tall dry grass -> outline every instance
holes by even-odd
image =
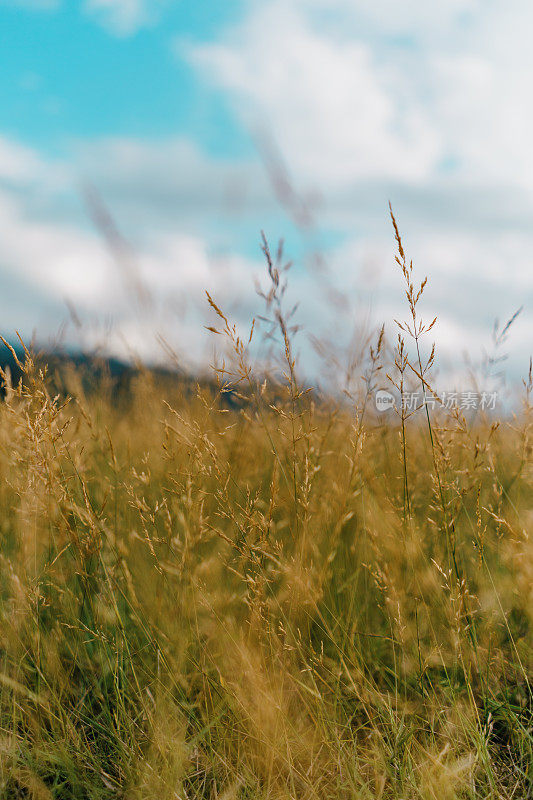
[[[533,551],[531,375],[524,388],[524,411],[510,421],[479,418],[471,425],[461,414],[433,415],[427,407],[379,419],[373,414],[372,393],[387,371],[400,392],[413,380],[430,393],[434,352],[423,358],[423,338],[429,331],[418,318],[424,285],[417,286],[396,225],[399,264],[406,282],[408,321],[401,324],[394,361],[387,369],[383,331],[369,349],[363,392],[340,401],[319,397],[300,382],[293,344],[294,326],[284,309],[282,261],[263,242],[270,284],[263,297],[284,365],[270,375],[253,371],[250,351],[253,332],[242,336],[212,297],[213,334],[224,344],[225,357],[215,366],[218,384],[161,386],[149,371],[140,372],[127,396],[117,396],[111,379],[90,388],[79,368],[49,376],[27,350],[21,362],[25,381],[16,387],[4,373],[7,394],[0,406],[1,603],[0,654],[0,795],[6,798],[79,798],[370,799],[527,798],[533,794],[532,620],[533,608]]]

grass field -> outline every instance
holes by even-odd
[[[379,334],[368,353],[362,393],[334,401],[300,387],[290,324],[283,312],[281,274],[266,248],[271,286],[265,301],[278,335],[285,370],[257,375],[250,365],[248,334],[242,339],[212,298],[213,335],[227,351],[226,363],[217,367],[218,384],[160,381],[149,371],[139,371],[128,393],[118,394],[110,378],[90,387],[80,367],[50,375],[26,352],[23,384],[9,388],[0,408],[1,605],[0,650],[0,797],[5,798],[190,798],[265,800],[523,798],[533,797],[533,697],[532,693],[533,523],[531,380],[523,386],[523,412],[511,419],[494,420],[481,413],[469,423],[460,412],[389,413],[385,421],[373,411],[373,388],[389,385],[385,371],[403,392],[408,383],[429,384],[433,364],[417,358],[421,339],[432,342],[420,328],[418,292],[398,234],[398,261],[406,281],[408,329],[400,330],[393,364],[386,366],[386,342]]]

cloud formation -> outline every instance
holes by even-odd
[[[451,327],[454,323],[457,334],[443,339],[465,341],[469,329],[472,341],[480,341],[482,324],[489,340],[490,318],[513,313],[515,306],[526,305],[518,327],[523,364],[527,361],[533,327],[533,271],[530,266],[533,201],[533,160],[530,143],[533,132],[533,106],[527,101],[533,57],[528,35],[533,19],[532,7],[523,0],[512,0],[511,5],[483,4],[476,0],[448,0],[434,8],[421,1],[371,3],[360,0],[275,0],[267,4],[251,2],[246,15],[217,41],[186,46],[176,41],[177,52],[226,94],[236,114],[250,130],[263,129],[276,141],[299,186],[322,193],[321,223],[347,238],[334,258],[337,270],[347,270],[346,254],[372,250],[376,261],[393,263],[386,203],[391,198],[420,268],[437,287]],[[382,289],[382,300],[385,305],[388,291]]]
[[[157,338],[162,337],[179,353],[186,367],[205,365],[209,359],[210,341],[202,326],[208,309],[204,290],[209,289],[226,308],[241,312],[252,307],[257,264],[237,254],[213,252],[206,239],[194,232],[194,218],[164,217],[149,235],[134,236],[138,216],[155,221],[169,200],[159,182],[164,164],[183,175],[192,167],[189,182],[195,173],[189,158],[195,147],[184,142],[168,143],[162,162],[160,146],[139,142],[105,141],[87,151],[84,171],[81,148],[79,162],[50,162],[31,149],[0,138],[0,261],[3,285],[2,332],[12,337],[16,328],[29,338],[36,326],[40,342],[55,336],[69,317],[68,306],[75,308],[83,329],[69,333],[70,343],[75,332],[82,347],[100,346],[118,355],[159,360],[164,355]],[[117,248],[90,224],[90,214],[81,201],[79,175],[91,166],[95,152],[106,156],[107,183],[102,172],[93,171],[94,182],[110,197],[112,210],[133,236]],[[210,161],[197,152],[197,172],[207,174]],[[124,168],[133,152],[136,169],[131,171],[129,182]],[[141,155],[145,156],[148,166],[160,164],[159,172],[144,171]],[[228,174],[222,166],[218,174]]]
[[[262,309],[253,282],[264,279],[264,266],[259,258],[242,257],[230,241],[218,249],[214,244],[235,229],[242,205],[232,212],[227,199],[234,183],[254,184],[255,200],[244,227],[259,226],[273,199],[267,183],[253,164],[234,164],[208,157],[196,145],[183,139],[161,142],[110,139],[78,147],[75,162],[48,162],[32,150],[5,140],[0,141],[0,257],[10,313],[2,323],[29,334],[36,323],[41,335],[56,332],[68,317],[66,301],[73,305],[84,322],[80,343],[87,348],[98,344],[118,354],[159,359],[163,353],[156,340],[163,335],[188,366],[208,363],[210,342],[204,330],[207,288],[233,318],[246,324]],[[442,320],[434,331],[444,364],[456,365],[467,342],[475,357],[490,346],[490,331],[494,315],[510,315],[532,288],[529,261],[533,237],[527,230],[498,231],[480,241],[480,237],[466,231],[441,233],[421,227],[416,235],[405,237],[411,255],[431,275],[423,312],[428,319],[437,313]],[[387,322],[389,335],[394,336],[393,319],[405,314],[401,279],[393,259],[393,237],[380,199],[359,236],[350,236],[325,255],[329,273],[325,277],[304,268],[305,256],[291,276],[289,298],[300,303],[297,320],[303,325],[301,345],[305,368],[314,370],[306,334],[323,330],[342,347],[348,341],[354,320],[371,312],[372,323]],[[118,254],[90,224],[88,215],[75,194],[81,172],[89,175],[130,242]],[[528,353],[524,349],[533,334],[530,316],[518,322],[517,356],[512,369],[522,371]],[[138,284],[145,290],[146,298],[139,303]],[[351,206],[356,198],[351,194],[341,206]],[[380,225],[369,225],[373,215],[379,215]],[[364,192],[358,200],[363,208]]]
[[[393,262],[393,242],[386,204],[391,198],[411,254],[423,275],[429,274],[426,316],[439,315],[443,324],[434,330],[443,353],[453,354],[467,339],[476,350],[489,343],[493,317],[509,317],[522,303],[526,307],[516,326],[516,368],[524,373],[532,335],[533,272],[529,261],[533,246],[533,162],[530,151],[533,116],[528,83],[533,61],[528,35],[533,14],[524,1],[512,0],[505,10],[473,0],[449,0],[432,9],[420,0],[372,4],[362,0],[253,0],[242,8],[240,18],[208,42],[174,42],[176,55],[194,71],[198,87],[215,88],[238,123],[260,141],[275,142],[299,193],[316,195],[313,207],[317,229],[298,231],[279,204],[280,189],[256,156],[210,156],[196,140],[179,132],[157,140],[123,135],[70,143],[70,151],[54,162],[12,140],[0,139],[0,252],[4,274],[34,287],[49,304],[67,296],[88,314],[112,314],[121,333],[141,325],[146,343],[147,314],[140,322],[128,305],[123,278],[98,235],[89,225],[74,188],[85,179],[97,189],[131,242],[138,274],[153,294],[158,324],[164,321],[182,341],[198,342],[203,288],[210,287],[229,303],[234,294],[250,316],[254,308],[253,276],[261,266],[249,247],[265,226],[272,236],[288,234],[290,253],[299,261],[292,278],[304,325],[321,316],[340,341],[350,323],[348,312],[325,319],[324,300],[330,289],[372,311],[376,324],[402,313],[402,286]],[[85,0],[84,11],[115,34],[125,36],[156,20],[163,4],[138,0]],[[330,243],[328,290],[305,265],[319,233]]]
[[[395,78],[388,65],[382,63],[367,42],[334,35],[323,35],[300,10],[275,3],[258,7],[234,33],[228,42],[196,46],[188,51],[189,58],[197,69],[233,96],[234,107],[246,126],[270,128],[291,167],[302,179],[311,180],[322,188],[346,185],[360,179],[388,177],[413,181],[424,179],[433,172],[442,151],[440,136],[415,98],[395,90]]]
[[[303,179],[316,182],[323,189],[369,178],[400,180],[411,183],[431,180],[446,172],[474,181],[512,183],[532,189],[533,167],[530,144],[533,125],[533,108],[527,100],[533,57],[528,34],[533,18],[530,4],[516,0],[505,6],[480,4],[477,0],[448,0],[434,8],[419,0],[406,3],[333,0],[275,0],[268,4],[251,3],[249,13],[219,41],[190,47],[185,55],[204,76],[230,94],[235,110],[247,125],[266,125],[272,130],[287,160]]]

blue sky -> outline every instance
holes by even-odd
[[[220,94],[208,90],[184,61],[178,57],[173,44],[174,35],[192,41],[208,41],[238,14],[240,4],[234,2],[198,4],[190,3],[171,4],[145,26],[113,24],[113,17],[91,13],[80,1],[47,6],[4,1],[0,6],[0,35],[2,78],[0,89],[0,123],[4,133],[50,153],[60,152],[70,139],[118,135],[145,137],[173,136],[177,132],[192,137],[214,154],[235,154],[247,146],[247,138],[233,121]]]
[[[491,322],[525,306],[508,343],[512,375],[525,374],[532,340],[533,253],[533,106],[528,85],[533,63],[528,35],[533,16],[525,1],[445,0],[433,9],[421,0],[387,0],[257,0],[194,3],[183,0],[0,0],[0,276],[4,289],[0,303],[5,334],[17,327],[46,341],[60,330],[69,343],[90,347],[103,341],[117,353],[158,357],[157,336],[165,336],[190,363],[205,362],[208,345],[202,332],[204,287],[216,292],[243,321],[259,310],[253,282],[262,278],[258,233],[263,227],[273,240],[282,235],[295,262],[291,292],[300,299],[303,331],[322,325],[322,333],[339,342],[347,342],[354,327],[385,321],[394,336],[393,317],[401,313],[402,286],[395,269],[387,203],[391,198],[421,276],[428,274],[427,316],[440,315],[436,336],[443,360],[455,369],[466,346],[475,361],[490,347]],[[91,222],[80,187],[89,185],[102,198],[130,245],[135,274],[151,290],[151,309],[136,309],[120,271]],[[75,306],[84,325],[82,333],[70,324],[67,303]],[[313,225],[301,225],[296,206],[308,208]],[[323,269],[313,269],[319,253]],[[327,297],[343,301],[328,307]]]

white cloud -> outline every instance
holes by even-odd
[[[451,353],[458,343],[490,341],[490,323],[495,316],[510,315],[523,303],[526,307],[516,329],[523,332],[515,341],[517,360],[524,359],[531,345],[526,332],[531,332],[533,287],[531,216],[533,209],[533,103],[529,101],[533,54],[530,42],[533,8],[524,0],[488,5],[477,0],[449,0],[435,5],[419,0],[371,2],[364,0],[274,0],[268,3],[250,2],[243,17],[215,42],[192,44],[177,40],[175,49],[212,84],[222,89],[242,122],[253,130],[265,130],[275,139],[300,188],[320,191],[325,199],[319,219],[329,228],[348,236],[356,228],[356,253],[342,248],[332,258],[340,286],[355,297],[361,277],[359,266],[378,241],[369,260],[385,266],[388,286],[374,297],[376,319],[389,308],[393,242],[385,204],[391,198],[420,270],[431,277],[428,297],[445,321],[440,350]]]
[[[420,228],[415,236],[404,234],[403,241],[408,258],[414,260],[415,284],[427,276],[428,281],[419,309],[419,314],[427,323],[437,316],[437,323],[426,343],[430,346],[434,340],[437,345],[437,365],[446,375],[461,368],[466,353],[478,365],[484,353],[491,351],[493,324],[497,318],[504,324],[523,305],[523,311],[510,331],[507,343],[501,350],[509,354],[508,373],[515,378],[526,375],[533,337],[533,313],[528,301],[533,295],[533,273],[530,256],[533,246],[533,233],[529,231],[484,232],[483,237],[466,230],[444,233]],[[392,236],[353,238],[332,254],[334,274],[345,276],[342,288],[350,297],[358,297],[362,308],[372,308],[372,320],[375,325],[386,323],[389,335],[396,336],[396,327],[392,321],[409,319],[401,271],[394,261],[395,246]]]
[[[50,162],[43,158],[35,150],[0,135],[0,182],[8,182],[20,187],[34,184],[51,186],[52,185],[59,186],[65,179],[65,172],[64,165]]]
[[[323,225],[349,238],[331,254],[332,283],[343,296],[371,308],[375,323],[403,315],[402,285],[393,260],[393,239],[385,205],[390,196],[420,276],[430,275],[422,315],[441,318],[434,332],[442,359],[455,369],[464,345],[476,356],[489,345],[492,319],[508,317],[524,302],[526,307],[509,340],[514,374],[525,373],[533,328],[530,300],[533,290],[531,215],[533,211],[533,162],[530,144],[533,122],[528,83],[533,61],[527,33],[532,14],[526,4],[511,0],[511,24],[493,5],[481,15],[475,0],[449,0],[433,9],[420,1],[372,4],[362,0],[276,0],[267,4],[251,2],[243,19],[213,44],[177,45],[202,74],[225,92],[242,122],[254,129],[271,131],[299,185],[324,192]],[[68,296],[87,314],[111,313],[116,321],[107,343],[117,351],[154,355],[154,333],[161,332],[194,360],[205,360],[202,312],[204,287],[212,290],[226,308],[235,303],[250,312],[254,304],[253,277],[258,265],[238,256],[212,255],[214,251],[239,252],[238,225],[255,235],[266,219],[274,217],[272,193],[256,162],[212,159],[189,140],[139,141],[123,138],[76,144],[70,163],[52,164],[14,143],[0,140],[0,259],[5,271],[31,282],[49,299]],[[135,312],[114,264],[99,239],[81,220],[50,212],[45,220],[35,209],[34,194],[40,194],[51,210],[77,170],[93,181],[127,233],[132,233],[138,273],[154,297],[149,312]],[[301,301],[300,320],[311,329],[319,318],[334,329],[336,342],[345,338],[350,315],[326,309],[327,287],[297,268],[292,277],[292,295]],[[86,8],[124,35],[151,21],[143,4],[92,0]]]
[[[533,192],[533,158],[530,144],[533,131],[533,105],[530,101],[529,79],[533,66],[529,32],[533,23],[533,8],[524,0],[513,0],[508,4],[483,4],[476,0],[449,0],[435,5],[419,0],[371,2],[364,0],[275,0],[269,3],[252,2],[245,17],[217,42],[177,47],[210,81],[227,91],[235,109],[249,127],[266,126],[279,143],[285,157],[300,178],[326,191],[367,178],[429,184],[446,170],[471,182],[520,185]]]
[[[142,225],[159,228],[174,224],[177,217],[193,227],[211,214],[223,217],[227,227],[227,237],[233,236],[229,224],[251,214],[258,215],[272,210],[273,196],[261,165],[255,160],[209,158],[196,143],[183,137],[156,140],[138,140],[121,136],[92,142],[78,143],[74,150],[74,157],[88,179],[99,187],[108,203],[138,228]]]
[[[403,36],[418,43],[434,44],[442,41],[447,36],[461,37],[465,27],[486,7],[481,0],[445,0],[436,4],[429,4],[421,0],[405,0],[401,3],[391,0],[380,0],[374,3],[366,0],[292,0],[295,7],[308,14],[321,14],[320,21],[323,26],[334,28],[353,38],[362,36],[389,37],[389,44],[391,37]]]
[[[54,333],[68,317],[65,301],[73,304],[84,325],[79,335],[84,346],[99,345],[119,355],[138,355],[147,359],[161,358],[162,352],[156,336],[163,336],[180,354],[188,368],[209,361],[210,339],[203,327],[208,309],[204,290],[209,289],[229,310],[249,309],[254,298],[254,272],[258,266],[237,255],[213,255],[205,240],[168,220],[143,241],[134,238],[131,247],[119,258],[110,251],[100,235],[92,229],[86,217],[72,214],[79,170],[73,164],[48,162],[30,149],[2,138],[0,142],[0,266],[4,290],[0,303],[2,334],[12,336],[16,328],[28,339],[37,325],[38,339]],[[129,185],[121,169],[131,152],[144,154],[153,165],[158,163],[159,147],[131,143],[124,143],[122,158],[118,158],[114,197],[119,208],[128,216],[127,195],[137,194],[137,205],[142,205],[144,188],[148,189],[145,209],[149,210],[157,188],[158,172],[150,191],[149,176],[141,171]],[[174,165],[183,172],[192,149],[182,142],[176,146]],[[122,151],[119,144],[102,143],[102,149],[114,147],[116,156]],[[196,163],[206,171],[209,163],[202,164],[199,151]],[[107,162],[108,176],[113,174],[113,162]],[[143,287],[143,300],[139,303],[138,288]],[[157,217],[157,198],[152,214]]]
[[[396,93],[396,78],[365,41],[323,34],[298,10],[277,2],[258,7],[225,43],[194,46],[186,51],[192,63],[219,85],[233,94],[235,108],[247,125],[265,127],[273,132],[290,164],[300,177],[312,180],[320,186],[341,186],[359,179],[388,177],[417,182],[431,174],[442,151],[440,135],[416,100],[401,92]]]
[[[50,332],[66,318],[64,299],[72,302],[85,322],[82,334],[84,345],[102,344],[119,355],[161,356],[155,334],[163,335],[189,365],[208,363],[210,342],[203,328],[207,308],[203,291],[208,288],[233,318],[248,320],[262,308],[254,289],[254,278],[263,275],[263,264],[237,255],[235,225],[240,213],[228,214],[227,199],[235,182],[254,185],[256,205],[244,227],[260,228],[263,211],[273,203],[264,180],[253,165],[212,160],[187,140],[152,142],[118,139],[78,145],[74,162],[51,163],[30,149],[4,139],[0,141],[0,260],[4,290],[0,307],[3,323],[19,327],[28,335],[36,322]],[[399,219],[409,254],[413,256],[420,277],[430,275],[423,306],[424,318],[441,317],[435,332],[441,364],[456,368],[463,344],[478,358],[483,346],[489,347],[493,318],[507,318],[533,294],[533,276],[528,255],[533,251],[533,235],[526,224],[491,231],[488,223],[498,208],[490,207],[480,219],[481,231],[460,224],[465,212],[445,187],[436,187],[429,206],[450,205],[445,230],[416,221],[425,195],[405,200],[410,223],[400,211]],[[291,275],[289,301],[300,301],[298,320],[304,325],[304,362],[310,364],[305,332],[317,331],[317,319],[339,345],[347,340],[354,308],[364,316],[371,307],[373,323],[387,322],[392,333],[392,320],[405,314],[401,277],[393,259],[394,241],[386,215],[383,191],[377,183],[375,204],[359,234],[329,254],[330,273],[326,281],[298,267]],[[131,252],[118,264],[84,216],[71,212],[79,169],[90,175],[117,219],[117,225],[131,235]],[[524,374],[533,319],[527,307],[510,341],[513,373]],[[340,204],[346,219],[334,208],[331,213],[349,230],[348,208],[360,208],[355,217],[364,220],[366,191],[359,196],[349,193]],[[140,306],[131,286],[139,281],[148,291],[149,301]],[[230,237],[225,253],[212,255],[220,238],[220,219],[224,236]],[[348,301],[344,310],[329,303],[332,288]],[[113,319],[110,329],[102,321]],[[379,226],[370,222],[379,216]]]

